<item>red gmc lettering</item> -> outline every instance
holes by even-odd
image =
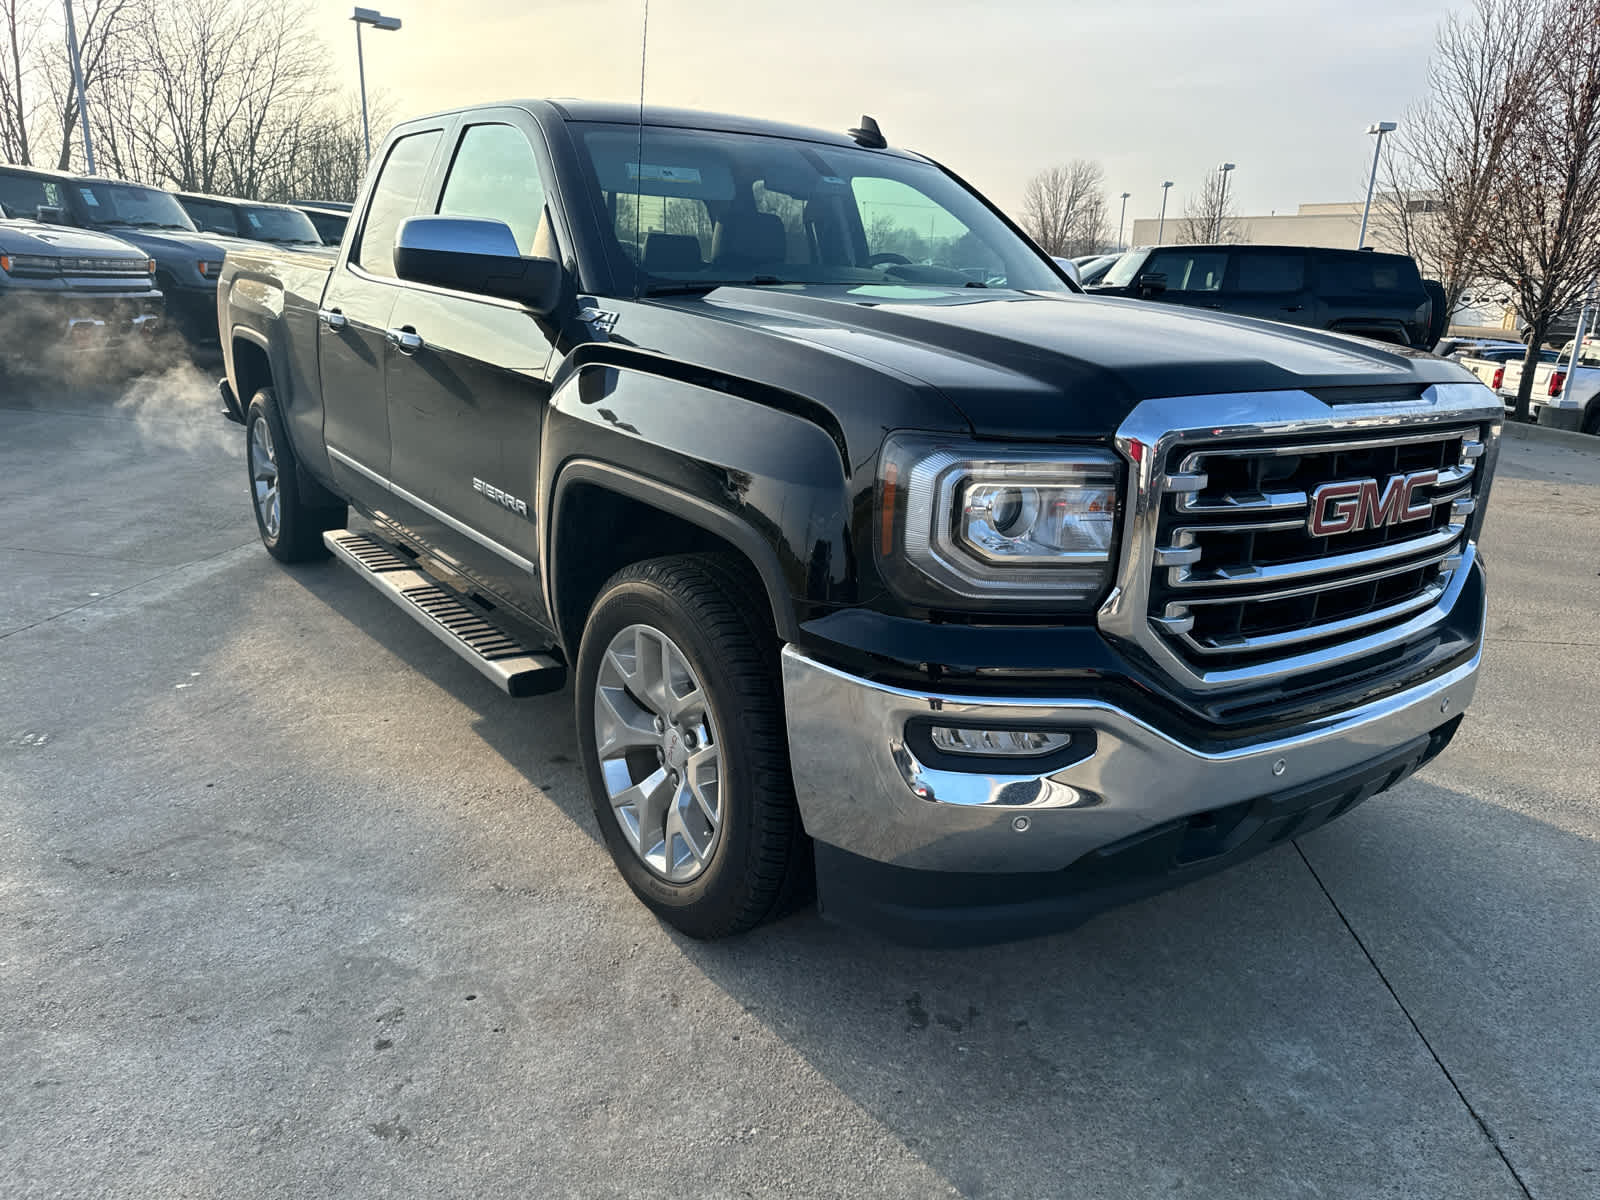
[[[1350,532],[1355,526],[1358,502],[1364,484],[1358,481],[1320,485],[1313,493],[1310,518],[1307,525],[1314,536],[1329,536]]]
[[[1308,530],[1315,536],[1329,536],[1422,519],[1432,513],[1433,504],[1427,499],[1417,500],[1415,490],[1437,483],[1437,470],[1426,470],[1403,476],[1392,477],[1381,487],[1375,479],[1324,484],[1312,493]]]

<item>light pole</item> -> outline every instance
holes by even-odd
[[[1219,165],[1220,180],[1219,197],[1216,214],[1213,238],[1214,243],[1220,241],[1223,221],[1226,211],[1228,173],[1235,169],[1235,163],[1225,162]]]
[[[1158,245],[1162,243],[1164,238],[1164,218],[1169,190],[1173,185],[1173,181],[1163,181],[1161,185],[1162,195],[1158,228],[1158,236],[1156,240]]]
[[[1119,217],[1119,229],[1117,241],[1119,252],[1125,249],[1123,241],[1123,233],[1125,222],[1126,209],[1127,201],[1130,197],[1131,193],[1125,192],[1120,194],[1121,204],[1121,213]]]
[[[96,174],[87,111],[87,104],[78,42],[71,0],[64,0],[66,22],[74,84],[77,93],[87,172],[90,176]]]
[[[356,25],[358,57],[358,68],[362,109],[364,143],[366,158],[370,162],[370,133],[364,73],[364,61],[361,30],[363,25],[369,25],[378,30],[395,31],[401,29],[401,20],[396,17],[383,16],[378,10],[356,7],[351,18]]]
[[[1384,135],[1395,130],[1398,125],[1394,122],[1379,122],[1369,125],[1366,131],[1369,135],[1376,134],[1377,138],[1366,200],[1357,245],[1358,250],[1363,247],[1370,211]]]

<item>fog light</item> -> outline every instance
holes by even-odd
[[[1030,757],[1046,755],[1066,747],[1073,741],[1071,733],[1021,730],[992,730],[939,726],[932,726],[931,739],[937,749],[952,754]]]

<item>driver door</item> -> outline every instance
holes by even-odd
[[[539,448],[550,388],[547,377],[555,334],[520,303],[402,281],[391,313],[384,355],[395,506],[419,540],[436,549],[466,575],[540,619],[544,614],[538,567],[537,484]],[[422,211],[499,220],[509,225],[522,253],[558,258],[544,184],[549,174],[534,146],[543,144],[525,115],[495,110],[458,129],[436,201]]]

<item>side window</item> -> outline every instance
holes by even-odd
[[[1422,292],[1421,282],[1413,261],[1408,258],[1364,252],[1318,253],[1318,291],[1330,295],[1387,295]]]
[[[1236,291],[1254,293],[1287,293],[1300,291],[1305,285],[1305,255],[1299,252],[1245,250],[1235,252],[1237,267]]]
[[[509,124],[484,124],[468,127],[460,140],[438,208],[438,214],[501,220],[510,227],[523,255],[531,254],[545,203],[545,193],[535,156],[524,134]]]
[[[39,206],[61,207],[60,187],[54,182],[41,180],[31,177],[0,174],[0,202],[12,216],[33,218]]]
[[[227,206],[209,202],[193,200],[182,200],[182,204],[199,231],[230,235],[237,235],[237,228],[232,209]]]
[[[1204,251],[1168,250],[1152,255],[1143,270],[1142,274],[1160,274],[1166,277],[1166,286],[1169,291],[1200,292],[1220,292],[1229,255],[1224,251]]]
[[[427,170],[441,135],[438,130],[402,136],[391,148],[375,184],[356,256],[358,264],[372,275],[394,278],[393,249],[400,224],[415,211]]]

